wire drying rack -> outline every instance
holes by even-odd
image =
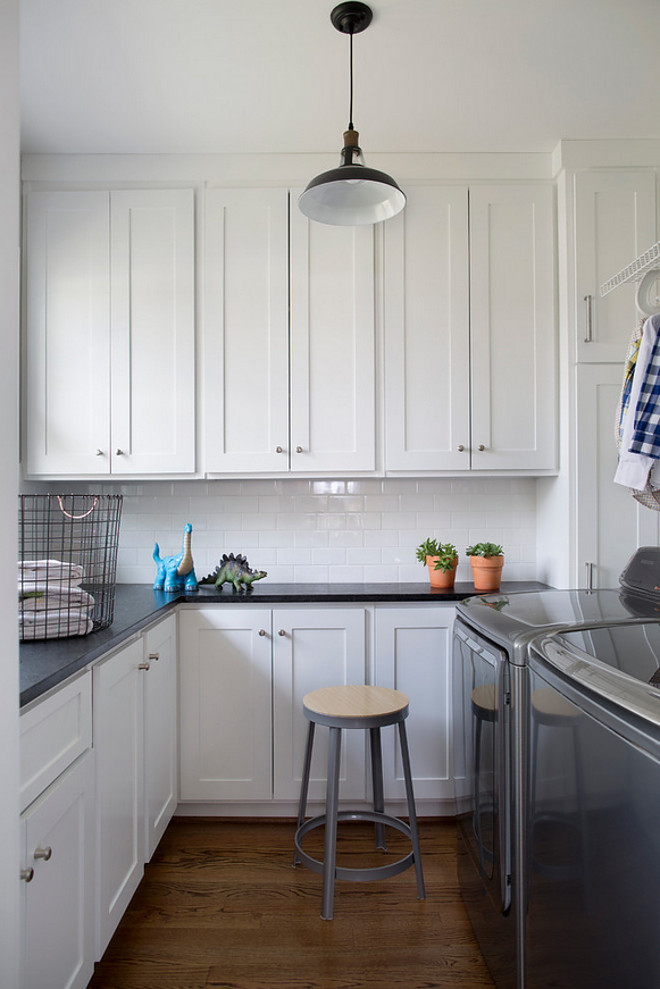
[[[600,286],[600,294],[602,298],[624,283],[641,278],[646,273],[660,269],[660,241],[640,255],[632,262],[609,279]]]
[[[23,641],[84,635],[110,626],[114,617],[117,554],[123,499],[120,495],[75,494],[19,494],[18,533],[18,571],[19,637]]]

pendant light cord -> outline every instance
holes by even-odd
[[[349,112],[349,117],[348,130],[354,130],[353,121],[353,31],[351,28],[350,35],[350,70],[349,74],[350,78],[350,89]]]

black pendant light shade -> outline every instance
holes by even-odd
[[[366,4],[359,2],[345,2],[333,9],[331,19],[336,29],[350,35],[350,105],[348,130],[344,133],[344,143],[339,167],[320,174],[311,180],[299,199],[299,208],[309,218],[329,224],[350,226],[373,223],[388,219],[402,210],[406,203],[406,197],[392,177],[385,173],[365,166],[358,142],[359,136],[352,123],[353,77],[352,41],[354,34],[362,31],[371,23],[372,11]]]

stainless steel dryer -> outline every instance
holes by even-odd
[[[568,989],[644,989],[660,986],[660,637],[660,620],[638,624],[601,626],[541,637],[531,645],[529,669],[529,728],[530,746],[526,849],[525,984],[529,989],[545,989],[548,985]]]
[[[619,589],[595,590],[555,590],[485,595],[459,602],[454,627],[453,662],[454,774],[458,827],[458,865],[461,890],[480,948],[499,989],[524,989],[525,970],[526,826],[529,735],[529,645],[539,634],[586,625],[592,627],[608,623],[637,623],[660,615],[660,547],[644,547],[636,552],[622,574]]]

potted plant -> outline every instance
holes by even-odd
[[[489,542],[481,542],[466,548],[466,554],[470,559],[475,589],[478,593],[494,592],[499,590],[501,575],[504,559],[502,546]]]
[[[416,553],[418,561],[428,566],[431,587],[439,587],[450,590],[454,585],[456,567],[458,562],[458,552],[454,544],[443,544],[434,539],[427,539],[417,547]]]

